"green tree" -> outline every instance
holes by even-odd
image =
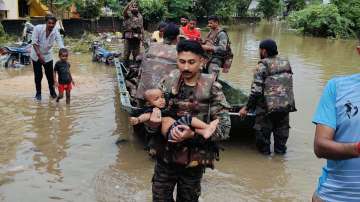
[[[165,15],[167,15],[167,8],[162,0],[139,0],[141,12],[143,16],[145,22],[150,22],[155,23],[160,21],[164,19]]]
[[[341,16],[338,9],[335,5],[331,4],[325,5],[320,4],[318,5],[312,5],[303,10],[294,12],[289,16],[289,23],[290,27],[294,28],[300,31],[305,34],[310,34],[316,36],[327,37],[327,36],[339,38],[348,38],[354,36],[354,31],[350,28],[354,25],[350,20],[346,18]]]
[[[278,14],[280,8],[280,4],[279,0],[260,0],[257,9],[257,11],[261,13],[265,19],[269,20]]]
[[[236,4],[236,11],[238,16],[246,16],[247,14],[247,12],[252,1],[253,0],[237,0],[235,6]]]
[[[301,10],[305,8],[306,4],[305,0],[285,0],[284,2],[286,6],[286,11],[288,12],[292,11],[296,11]]]
[[[104,0],[73,0],[77,10],[82,18],[90,18],[88,19],[99,17],[101,13],[101,9],[104,5]]]
[[[235,5],[240,1],[238,0],[225,0],[223,1],[219,1],[219,3],[218,7],[215,12],[215,15],[222,17],[224,19],[230,18],[231,17],[236,13],[237,9],[237,8]]]
[[[192,13],[194,13],[197,17],[201,17],[213,15],[218,15],[224,18],[226,18],[236,15],[234,14],[242,15],[246,15],[246,13],[248,9],[251,2],[251,0],[220,0],[222,1],[216,0],[195,0],[192,9]]]
[[[184,16],[189,16],[192,6],[193,1],[191,0],[164,0],[164,4],[166,5],[168,12],[166,17],[169,19],[173,20],[177,20],[179,17]]]
[[[356,32],[359,37],[360,35],[360,0],[332,0],[332,3],[338,7],[340,15],[348,19],[352,22],[352,24],[351,28]]]

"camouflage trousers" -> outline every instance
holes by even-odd
[[[216,58],[215,59],[211,59],[206,66],[206,71],[205,69],[204,73],[214,74],[216,79],[219,77],[220,71],[222,65],[220,64],[222,63],[220,59]]]
[[[133,59],[134,62],[136,58],[140,53],[140,40],[136,38],[132,38],[134,39],[124,39],[124,45],[123,60],[128,67],[129,63],[130,56],[132,53]]]
[[[260,152],[266,154],[270,154],[270,147],[271,143],[270,139],[271,137],[271,133],[273,133],[274,139],[274,152],[277,153],[282,154],[286,153],[287,148],[286,143],[289,136],[289,113],[272,113],[267,115],[258,115],[255,120],[255,124],[254,126],[256,138],[256,146]]]
[[[153,202],[174,202],[173,194],[176,184],[177,188],[176,202],[197,202],[200,196],[201,192],[201,181],[204,171],[204,167],[200,166],[189,168],[179,165],[171,163],[166,163],[160,159],[158,159],[155,164],[154,175],[152,179],[152,186]]]

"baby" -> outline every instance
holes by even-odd
[[[176,120],[172,117],[176,117],[170,113],[165,109],[166,105],[164,94],[161,90],[157,89],[150,89],[144,92],[144,97],[150,107],[144,108],[141,115],[137,117],[130,117],[129,121],[131,125],[136,125],[150,120],[151,114],[159,110],[161,111],[161,132],[164,137],[168,139],[171,143],[173,140],[170,134],[171,129],[179,125],[186,125],[193,128],[197,134],[202,135],[206,139],[212,136],[212,135],[216,129],[217,125],[220,120],[216,119],[208,124],[195,117],[193,117],[190,115],[183,116]]]

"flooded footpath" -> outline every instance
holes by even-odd
[[[142,144],[133,132],[127,121],[127,113],[121,113],[115,68],[92,62],[89,54],[71,54],[70,59],[72,72],[76,85],[73,90],[71,103],[68,107],[63,99],[58,103],[48,97],[46,77],[43,78],[43,100],[39,102],[34,101],[33,97],[35,93],[32,66],[21,69],[0,69],[0,201],[13,202],[34,201],[38,202],[65,201],[107,202],[124,201],[151,201],[151,180],[154,162],[150,160]],[[284,156],[274,155],[267,157],[256,152],[254,144],[238,141],[224,143],[225,150],[221,155],[221,161],[216,163],[216,170],[207,170],[203,180],[201,201],[309,201],[317,183],[324,160],[317,159],[313,153],[314,126],[310,122],[326,81],[336,75],[342,75],[360,72],[360,60],[355,51],[356,41],[334,40],[299,36],[288,32],[279,25],[267,25],[245,26],[232,27],[229,33],[235,58],[230,73],[221,77],[241,86],[245,91],[249,92],[252,76],[258,60],[258,44],[261,39],[272,38],[278,42],[280,55],[289,57],[294,73],[295,96],[298,112],[291,114],[291,129],[288,144],[288,153]],[[114,142],[119,138],[125,140],[118,147]]]

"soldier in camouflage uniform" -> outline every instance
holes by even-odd
[[[206,65],[206,69],[205,72],[213,74],[217,77],[219,76],[220,69],[221,69],[224,63],[224,56],[229,53],[227,53],[228,48],[229,44],[229,39],[227,33],[220,27],[219,22],[219,18],[216,16],[212,16],[208,18],[208,27],[211,29],[203,43],[202,47],[207,53],[208,61]],[[223,69],[224,74],[227,70],[228,69]]]
[[[286,144],[289,134],[289,112],[296,111],[293,92],[292,70],[288,60],[278,56],[277,46],[274,40],[269,39],[261,42],[260,45],[260,55],[261,59],[258,64],[258,67],[254,75],[254,79],[251,87],[251,91],[247,105],[240,110],[240,116],[244,117],[249,110],[256,112],[256,118],[254,127],[256,135],[256,145],[259,151],[264,154],[270,154],[270,143],[271,132],[274,136],[274,152],[278,154],[285,154],[287,149]]]
[[[127,5],[124,9],[123,15],[124,17],[124,31],[123,35],[124,39],[124,49],[123,58],[125,65],[129,66],[129,60],[131,53],[133,57],[133,60],[135,60],[137,55],[139,55],[140,51],[140,44],[143,39],[144,36],[143,19],[142,15],[139,13],[138,8],[138,3],[134,0],[127,4]]]
[[[173,201],[173,192],[176,184],[177,186],[177,197],[176,201],[198,201],[201,191],[201,180],[206,167],[213,167],[213,161],[218,158],[218,148],[216,142],[228,138],[231,125],[230,118],[228,111],[229,106],[222,91],[222,86],[217,82],[212,74],[201,74],[202,56],[204,52],[199,43],[194,41],[184,40],[179,43],[177,47],[178,55],[177,63],[179,69],[169,74],[168,78],[164,79],[164,91],[171,94],[169,102],[169,110],[173,110],[178,116],[189,115],[196,117],[208,123],[212,120],[219,119],[219,123],[215,131],[210,138],[205,139],[201,136],[194,133],[192,129],[184,125],[177,126],[170,131],[170,135],[175,143],[167,142],[164,143],[165,148],[157,158],[155,166],[155,172],[152,181],[153,201]]]

